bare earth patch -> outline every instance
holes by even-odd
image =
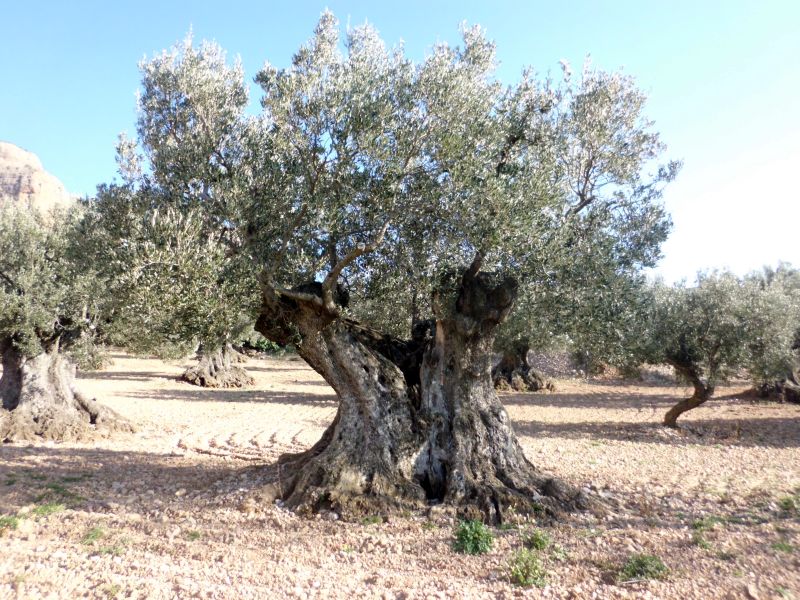
[[[756,403],[743,396],[744,387],[721,388],[717,398],[683,418],[683,431],[669,431],[657,425],[670,405],[689,392],[680,387],[599,381],[557,381],[557,393],[502,395],[528,457],[537,465],[598,497],[605,507],[601,516],[579,514],[546,529],[555,544],[541,554],[548,575],[545,588],[517,588],[506,579],[506,564],[534,523],[494,531],[496,540],[489,555],[467,556],[452,552],[453,519],[442,510],[349,524],[327,517],[300,519],[273,502],[265,483],[281,480],[273,465],[282,452],[303,450],[316,441],[335,413],[336,400],[330,388],[298,359],[251,359],[246,367],[257,383],[250,389],[222,390],[200,389],[177,380],[187,365],[118,355],[108,370],[82,375],[79,387],[138,425],[140,432],[88,444],[8,444],[0,446],[0,598],[513,598],[798,598],[800,590],[800,406]],[[620,581],[616,575],[627,558],[637,553],[658,555],[670,570],[664,581]]]

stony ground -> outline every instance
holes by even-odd
[[[666,431],[657,424],[671,402],[688,392],[682,387],[594,380],[559,381],[557,393],[502,396],[529,458],[547,472],[559,475],[601,499],[607,508],[601,516],[579,515],[544,529],[553,543],[539,554],[547,574],[545,587],[520,588],[508,582],[507,564],[537,523],[496,530],[494,546],[486,556],[466,556],[452,552],[454,521],[442,511],[366,520],[361,523],[301,519],[262,497],[264,483],[275,477],[274,461],[281,452],[301,450],[315,441],[334,414],[335,399],[330,389],[301,362],[287,358],[249,361],[257,386],[248,390],[202,390],[176,380],[183,365],[116,355],[110,369],[82,376],[81,387],[140,425],[139,434],[89,444],[0,445],[0,598],[549,598],[800,598],[800,406],[756,403],[742,394],[744,387],[721,388],[718,399],[690,413],[681,432]],[[664,580],[626,580],[618,575],[625,561],[635,554],[657,555],[670,570]]]

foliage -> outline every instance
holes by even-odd
[[[545,550],[551,543],[550,536],[545,532],[537,529],[524,534],[522,538],[523,545],[527,548],[535,550]]]
[[[618,575],[618,580],[622,582],[629,581],[647,579],[664,579],[670,571],[659,557],[653,555],[639,554],[635,554],[630,557],[621,568]]]
[[[670,287],[656,281],[643,295],[644,318],[631,320],[626,334],[633,361],[671,364],[683,376],[688,368],[711,386],[726,380],[739,369],[746,368],[755,384],[763,384],[782,379],[791,372],[795,357],[792,347],[800,316],[800,296],[787,285],[785,275],[768,277],[759,273],[741,279],[728,272],[712,272],[699,275],[693,287],[682,283]]]
[[[800,330],[800,272],[785,263],[780,263],[776,269],[765,268],[761,273],[753,273],[744,280],[747,339],[747,357],[746,366],[755,386],[762,389],[786,378],[798,365],[797,346],[797,335]]]
[[[350,314],[405,336],[414,323],[429,316],[431,291],[444,275],[482,252],[485,269],[513,270],[524,283],[520,319],[506,337],[534,329],[539,340],[565,331],[577,336],[575,322],[587,319],[602,328],[620,287],[654,259],[670,224],[659,201],[661,187],[675,175],[678,164],[654,165],[664,147],[641,112],[645,98],[628,76],[586,68],[578,82],[566,71],[558,83],[526,70],[518,83],[506,87],[495,78],[495,48],[479,27],[465,28],[461,46],[437,44],[422,63],[411,62],[401,48],[387,49],[371,25],[349,29],[343,41],[334,15],[324,12],[311,39],[283,70],[268,64],[257,74],[263,112],[253,118],[244,114],[247,97],[241,64],[227,65],[223,50],[211,43],[194,46],[190,40],[143,63],[137,140],[122,139],[117,152],[123,184],[102,187],[97,199],[99,248],[112,248],[106,263],[117,281],[118,317],[133,331],[156,331],[156,340],[209,339],[232,327],[237,316],[253,317],[258,283],[281,292],[320,278],[343,281],[350,292]],[[556,312],[569,293],[581,307],[561,316]],[[587,294],[587,284],[608,293]],[[548,315],[538,324],[531,323],[538,314]]]
[[[507,565],[507,571],[509,580],[516,585],[523,587],[528,587],[532,586],[543,587],[545,584],[547,572],[541,563],[538,553],[532,550],[523,548],[519,550],[512,556]]]
[[[0,532],[7,529],[12,530],[17,529],[19,522],[19,517],[12,515],[4,515],[0,517]]]
[[[103,295],[103,282],[91,268],[82,263],[78,227],[82,211],[77,207],[70,210],[56,209],[46,214],[14,205],[0,206],[0,346],[10,344],[25,356],[31,357],[46,351],[79,347],[82,355],[89,358],[92,343],[85,339],[92,336],[100,311]]]
[[[490,529],[480,521],[474,520],[461,521],[457,526],[455,532],[455,539],[453,547],[456,552],[475,555],[487,553],[491,549],[493,542],[493,536]]]
[[[105,533],[102,527],[95,526],[91,528],[86,532],[80,542],[85,545],[91,545],[105,536]]]

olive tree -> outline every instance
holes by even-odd
[[[763,396],[774,394],[793,401],[800,401],[800,368],[798,364],[798,351],[800,343],[800,273],[788,264],[782,263],[776,269],[766,268],[759,273],[754,273],[745,278],[746,293],[745,300],[748,356],[746,366],[756,390]]]
[[[84,395],[77,389],[74,378],[75,368],[69,357],[70,352],[85,346],[100,312],[104,291],[102,281],[82,262],[77,234],[80,217],[80,208],[43,213],[14,205],[0,206],[0,354],[2,358],[0,440],[9,441],[29,440],[41,437],[59,440],[84,438],[96,431],[132,430],[130,424],[110,410]]]
[[[99,186],[88,236],[97,262],[111,282],[116,305],[113,323],[116,339],[134,352],[181,353],[199,345],[200,362],[182,375],[186,381],[209,387],[238,387],[251,384],[254,380],[236,363],[239,357],[230,344],[253,325],[258,298],[253,262],[230,250],[235,229],[230,219],[234,212],[231,206],[233,163],[240,148],[238,137],[247,97],[241,65],[226,66],[224,53],[212,43],[193,48],[190,37],[178,48],[141,64],[143,90],[140,96],[138,131],[141,148],[151,163],[143,166],[138,146],[123,135],[116,150],[122,183]]]
[[[638,334],[638,355],[650,363],[671,365],[680,377],[693,386],[692,396],[677,403],[666,414],[663,421],[665,426],[676,427],[678,418],[685,412],[701,405],[711,398],[718,383],[726,380],[745,363],[747,335],[742,284],[732,273],[715,273],[700,274],[692,287],[682,283],[672,286],[656,283],[651,290],[650,314],[648,320],[634,327]]]
[[[575,179],[561,160],[582,112],[606,100],[603,93],[582,95],[568,78],[558,85],[527,70],[517,84],[505,87],[494,77],[495,49],[478,28],[464,29],[462,46],[436,45],[424,61],[415,64],[399,49],[387,49],[370,25],[349,30],[342,45],[334,16],[325,12],[312,36],[284,70],[266,64],[255,77],[263,92],[261,114],[211,122],[205,107],[210,98],[222,103],[241,84],[240,73],[186,44],[146,64],[137,147],[148,175],[130,189],[142,198],[176,195],[170,186],[209,135],[210,147],[224,146],[223,156],[202,154],[204,166],[188,184],[212,197],[196,204],[203,218],[216,225],[230,261],[249,260],[256,270],[260,294],[256,330],[278,345],[293,344],[300,356],[332,386],[339,398],[337,414],[319,441],[307,452],[282,458],[280,493],[288,506],[301,511],[332,510],[345,514],[386,511],[442,501],[489,520],[502,521],[508,509],[554,511],[582,505],[584,499],[570,487],[543,473],[527,460],[495,393],[490,371],[496,329],[507,319],[533,265],[546,274],[548,264],[569,255],[573,246],[601,238],[600,230],[637,244],[636,214],[664,221],[656,196],[645,191],[670,177],[674,164],[641,185],[641,193],[615,195],[616,180],[609,178],[607,195],[590,186],[572,190]],[[167,76],[174,62],[198,61],[197,75],[178,86]],[[590,71],[585,76],[632,89],[629,78]],[[588,129],[610,124],[618,115],[612,107],[597,112]],[[393,330],[413,333],[407,340],[375,328],[393,320]],[[634,217],[629,228],[616,226],[623,213]]]

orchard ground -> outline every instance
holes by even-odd
[[[80,388],[138,424],[139,432],[86,444],[3,444],[0,454],[0,598],[540,598],[800,598],[800,405],[755,402],[741,385],[720,388],[715,399],[683,416],[681,432],[659,426],[666,409],[691,391],[675,384],[575,379],[558,381],[556,393],[501,395],[528,457],[544,470],[585,489],[601,502],[600,515],[577,514],[543,528],[553,541],[540,555],[548,575],[545,588],[519,588],[508,581],[506,565],[529,531],[544,524],[531,522],[494,530],[495,543],[487,555],[467,556],[452,552],[454,518],[442,509],[344,524],[329,513],[316,519],[302,519],[279,507],[264,484],[281,479],[274,462],[282,452],[303,450],[315,442],[336,411],[334,392],[297,357],[250,359],[247,367],[257,384],[245,390],[204,390],[177,380],[187,363],[140,359],[117,353],[109,369],[80,375]],[[627,558],[637,554],[657,555],[670,569],[665,580],[622,580],[618,575]]]

